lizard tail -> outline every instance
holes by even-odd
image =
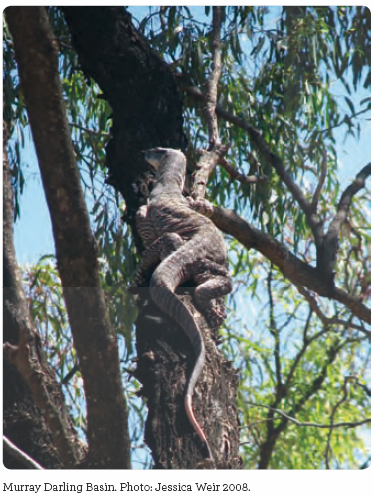
[[[194,428],[200,439],[203,445],[202,451],[205,458],[209,459],[214,460],[209,444],[203,431],[196,419],[193,412],[192,399],[191,395],[186,394],[185,399],[185,409],[190,422]]]
[[[185,399],[185,408],[187,416],[195,431],[199,437],[203,445],[203,449],[204,457],[213,459],[211,451],[205,435],[197,421],[193,412],[192,399],[195,386],[199,376],[203,369],[205,358],[205,348],[202,334],[192,315],[186,306],[177,297],[165,281],[158,280],[157,275],[157,268],[151,279],[150,286],[150,294],[152,299],[161,310],[168,315],[180,325],[189,339],[193,347],[195,355],[195,364],[192,372],[187,384]]]

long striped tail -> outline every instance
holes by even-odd
[[[159,272],[157,268],[151,279],[150,286],[150,291],[151,297],[158,307],[180,325],[189,339],[193,347],[195,354],[195,364],[187,385],[185,397],[185,409],[189,420],[200,439],[203,445],[203,453],[205,458],[213,459],[211,451],[205,435],[196,419],[193,410],[192,399],[196,383],[203,369],[205,358],[205,348],[202,334],[192,315],[188,309],[179,299],[163,278],[159,276]]]

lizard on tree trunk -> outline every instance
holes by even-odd
[[[214,317],[216,327],[222,323],[224,316],[222,311],[214,307],[213,300],[229,293],[232,288],[231,281],[227,268],[227,252],[223,237],[211,220],[192,209],[191,204],[182,194],[186,171],[186,158],[180,150],[158,148],[145,151],[145,159],[156,169],[156,181],[149,198],[149,203],[140,208],[137,217],[137,226],[145,247],[136,279],[138,287],[146,284],[153,269],[149,284],[151,297],[158,307],[180,325],[191,342],[195,353],[195,364],[187,384],[185,396],[185,408],[188,418],[203,444],[203,453],[205,458],[213,459],[211,449],[204,433],[193,414],[192,399],[195,386],[204,365],[205,355],[204,339],[201,331],[190,311],[175,294],[175,289],[185,282],[191,280],[196,284],[194,298],[199,307]]]

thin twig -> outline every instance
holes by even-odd
[[[370,397],[371,397],[371,390],[367,385],[360,383],[357,379],[356,384],[356,385],[363,389],[367,396]]]
[[[343,326],[347,328],[351,328],[363,333],[371,340],[371,332],[367,330],[362,326],[357,325],[351,322],[346,321],[338,318],[339,317],[327,317],[322,311],[318,303],[314,298],[304,287],[296,286],[298,290],[307,301],[311,309],[317,316],[325,326],[339,325]]]
[[[322,335],[322,331],[309,338],[307,336],[308,329],[310,325],[312,312],[309,312],[304,328],[303,337],[303,344],[300,350],[296,354],[289,371],[285,380],[284,386],[287,392],[293,378],[297,367],[304,355],[309,345],[315,340]]]
[[[267,409],[279,414],[287,420],[291,422],[300,427],[312,427],[324,429],[338,428],[343,427],[351,428],[363,425],[371,422],[371,418],[366,418],[362,420],[358,421],[346,422],[341,422],[334,424],[321,424],[310,422],[301,422],[294,418],[289,416],[283,411],[279,409],[270,407],[266,405],[259,404],[250,402],[247,403],[253,406]]]
[[[20,449],[3,434],[3,442],[4,450],[15,460],[19,462],[26,468],[43,470],[44,468],[34,460],[28,455]]]
[[[92,134],[100,136],[110,136],[110,133],[99,131],[93,130],[77,124],[69,122],[69,126],[80,130],[89,133],[87,134]]]
[[[269,310],[269,314],[270,323],[269,330],[274,339],[274,356],[276,375],[276,387],[277,401],[283,396],[282,393],[283,390],[281,365],[280,354],[280,340],[279,331],[277,328],[274,315],[274,305],[272,287],[272,282],[273,268],[272,263],[267,278],[267,286],[268,296],[270,304]]]
[[[316,189],[313,196],[311,204],[311,211],[315,213],[317,208],[319,198],[326,178],[327,170],[327,154],[325,150],[322,153],[322,157],[321,172]]]
[[[333,454],[332,453],[331,444],[331,438],[333,430],[333,425],[334,417],[338,409],[341,405],[343,403],[347,400],[348,394],[348,382],[352,377],[346,377],[344,381],[344,385],[342,386],[343,392],[343,396],[334,406],[332,410],[330,418],[331,420],[330,429],[329,429],[327,441],[325,453],[325,459],[326,469],[329,469],[330,467],[329,453]]]
[[[230,164],[225,157],[222,157],[219,162],[219,165],[222,166],[233,180],[237,180],[244,184],[253,184],[261,182],[265,182],[267,180],[267,176],[255,176],[253,175],[247,176],[241,173]]]
[[[367,108],[352,114],[349,116],[345,115],[343,119],[342,119],[336,124],[335,125],[318,131],[318,130],[315,132],[322,134],[332,130],[347,122],[347,120],[351,121],[350,120],[366,112],[370,111],[370,108]]]
[[[65,376],[61,381],[61,384],[64,385],[68,384],[70,381],[74,376],[80,369],[80,368],[79,364],[75,364]]]
[[[249,424],[243,425],[240,427],[241,431],[244,429],[250,429],[255,426],[262,423],[270,421],[274,420],[273,419],[269,417],[270,418],[265,418],[252,422]]]
[[[73,52],[74,50],[71,44],[67,43],[67,42],[60,38],[56,38],[56,40],[60,48],[66,48],[71,51]]]

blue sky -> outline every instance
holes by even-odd
[[[43,189],[34,147],[33,142],[29,139],[26,144],[22,154],[23,171],[24,171],[26,182],[23,193],[20,198],[20,210],[21,214],[15,224],[15,246],[18,263],[22,265],[36,263],[43,254],[55,253],[49,212],[47,206]]]
[[[21,265],[36,263],[42,255],[54,253],[54,247],[49,214],[42,185],[33,143],[30,137],[30,132],[25,134],[30,138],[26,139],[25,147],[22,151],[22,161],[26,182],[23,193],[20,199],[20,208],[21,216],[17,220],[15,226],[15,244],[17,259]],[[342,131],[336,133],[339,144],[338,151],[339,175],[342,187],[346,187],[360,169],[370,161],[371,153],[371,137],[370,122],[365,120],[368,116],[364,115],[361,119],[362,127],[362,135],[359,143],[350,136],[345,143]],[[361,98],[362,94],[356,98]]]
[[[54,246],[49,215],[42,186],[35,153],[29,130],[25,134],[25,147],[22,151],[22,168],[26,182],[23,193],[20,199],[20,209],[21,215],[15,225],[15,243],[17,258],[21,265],[25,264],[36,263],[40,257],[46,254],[54,253]],[[361,138],[359,142],[350,136],[345,142],[343,130],[337,129],[335,134],[338,145],[338,154],[339,174],[342,190],[346,187],[360,169],[370,161],[371,153],[371,130],[368,112],[359,117],[362,129]],[[346,92],[342,84],[337,81],[333,87],[333,92],[341,97],[339,101],[343,115],[343,108],[349,115],[350,113],[344,99]],[[351,97],[357,110],[360,110],[359,102],[370,95],[370,91],[361,89]],[[149,8],[145,6],[139,7],[129,7],[136,19],[140,19],[149,12]],[[202,7],[191,7],[194,14],[205,19]],[[275,22],[270,15],[269,22]],[[274,15],[279,11],[274,7]]]

